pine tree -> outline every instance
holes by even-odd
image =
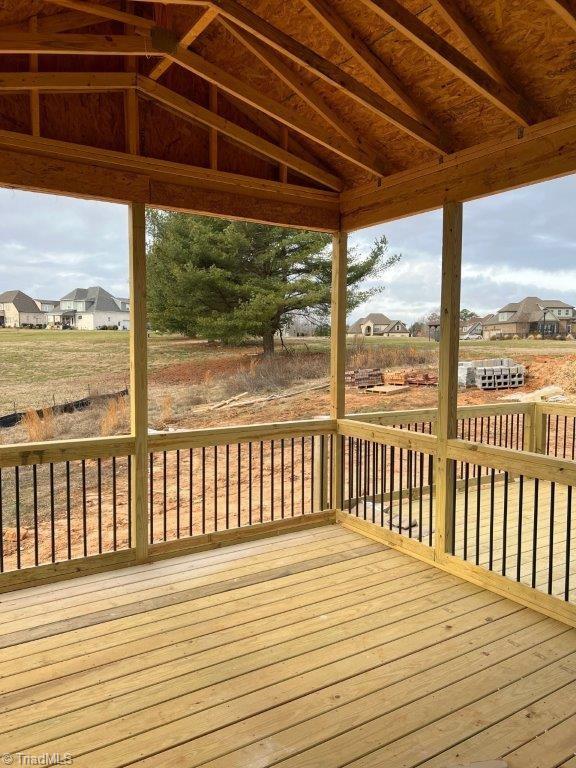
[[[148,215],[148,310],[153,329],[236,344],[247,338],[260,338],[266,355],[274,352],[274,337],[296,315],[304,315],[325,323],[330,310],[331,263],[330,236],[320,233],[182,214],[150,211]],[[348,312],[382,290],[381,286],[364,288],[360,285],[369,278],[374,279],[398,260],[399,256],[388,256],[386,238],[380,237],[365,258],[353,251],[349,256],[348,279]]]

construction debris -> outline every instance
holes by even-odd
[[[397,371],[390,373],[386,376],[386,383],[395,386],[437,386],[438,382],[438,374],[434,371],[424,371],[416,369],[405,371]]]
[[[348,371],[345,372],[345,382],[346,386],[354,386],[360,389],[383,385],[383,377],[382,370],[378,368],[373,369],[360,369]]]
[[[528,403],[533,402],[565,402],[569,399],[565,395],[562,387],[551,385],[528,393],[517,393],[503,397],[502,399],[507,401]]]
[[[394,395],[402,393],[410,390],[410,386],[396,385],[392,385],[387,384],[383,385],[378,385],[366,388],[363,390],[367,393],[388,394]]]
[[[524,385],[526,370],[524,366],[516,363],[511,358],[498,358],[494,359],[475,360],[459,362],[458,369],[458,382],[460,387],[470,387],[475,386],[479,389],[490,390],[516,388]]]

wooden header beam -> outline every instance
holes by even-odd
[[[566,24],[576,31],[576,6],[572,0],[544,0],[544,2],[564,20]]]
[[[155,25],[154,21],[138,16],[135,14],[128,13],[106,5],[89,2],[86,0],[47,0],[51,3],[72,10],[79,11],[96,16],[96,22],[99,18],[105,20],[112,20],[121,22],[137,28],[150,30]]]
[[[521,138],[514,136],[507,140],[492,141],[451,155],[441,163],[429,164],[418,169],[388,176],[379,183],[341,193],[341,207],[343,227],[349,231],[440,208],[446,202],[452,200],[466,201],[576,172],[576,111],[564,117],[550,120],[526,130]]]

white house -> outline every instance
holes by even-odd
[[[14,328],[35,326],[44,326],[47,321],[46,313],[42,311],[31,297],[19,290],[11,290],[0,293],[0,327],[12,327]]]
[[[397,320],[392,320],[381,313],[370,313],[369,315],[358,320],[349,327],[348,333],[353,335],[360,334],[364,336],[403,337],[408,337],[409,333],[408,329],[404,322]]]
[[[129,300],[124,298],[117,298],[101,287],[96,286],[92,287],[75,289],[61,298],[59,305],[52,313],[48,313],[48,324],[67,326],[83,330],[95,330],[105,328],[117,328],[126,331],[129,327]]]

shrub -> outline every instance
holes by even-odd
[[[26,432],[29,442],[40,442],[53,439],[54,435],[54,414],[51,409],[43,410],[41,416],[37,411],[33,410],[28,411],[22,418],[22,424]]]
[[[102,436],[107,436],[115,434],[127,432],[129,424],[128,421],[128,403],[127,398],[121,397],[116,397],[108,401],[105,411],[100,423],[100,432]]]

